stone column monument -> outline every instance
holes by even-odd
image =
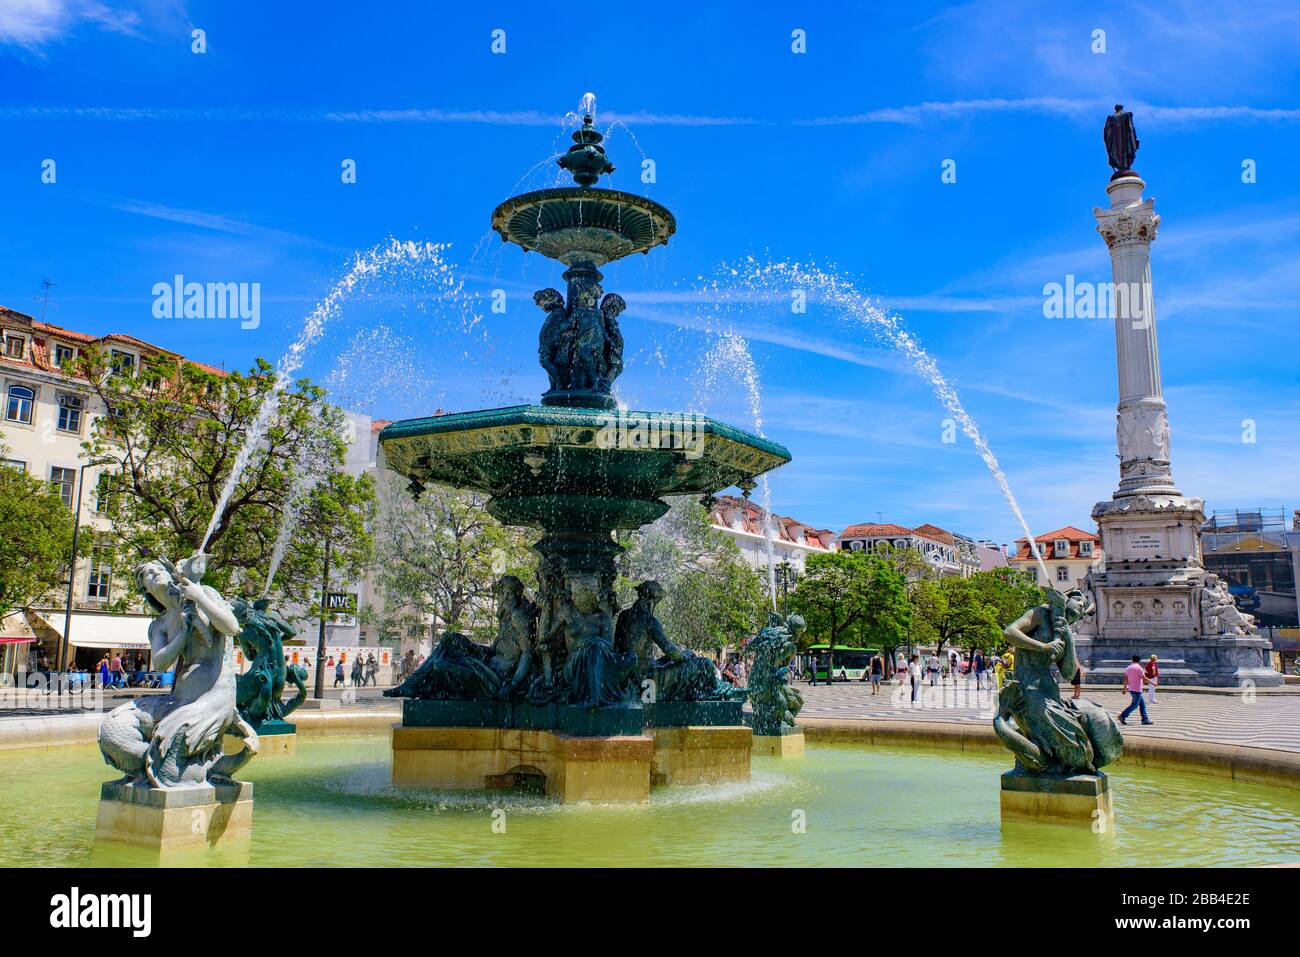
[[[1237,686],[1250,681],[1259,686],[1279,686],[1282,676],[1269,667],[1269,642],[1256,634],[1251,617],[1236,611],[1223,583],[1204,571],[1199,530],[1204,520],[1203,500],[1182,495],[1171,470],[1170,429],[1162,391],[1149,252],[1161,222],[1152,201],[1141,196],[1145,183],[1131,167],[1138,147],[1131,114],[1117,106],[1103,133],[1113,174],[1107,188],[1110,207],[1094,209],[1098,229],[1111,254],[1119,395],[1116,436],[1121,478],[1111,500],[1098,503],[1092,511],[1102,538],[1105,566],[1088,577],[1097,607],[1095,619],[1084,624],[1078,642],[1087,680],[1093,683],[1117,682],[1132,655],[1158,655],[1162,685]]]

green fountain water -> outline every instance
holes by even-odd
[[[1207,776],[1120,767],[1113,772],[1116,818],[1112,835],[1052,824],[999,825],[998,776],[1008,765],[1005,756],[815,744],[800,761],[755,758],[750,783],[661,789],[644,805],[560,805],[543,798],[490,792],[438,792],[390,786],[388,737],[377,735],[304,735],[293,760],[252,762],[242,775],[256,783],[257,818],[247,852],[201,852],[190,862],[200,866],[601,865],[1017,866],[1262,865],[1300,861],[1300,792],[1231,782]],[[93,747],[7,752],[0,782],[0,866],[146,865],[149,857],[130,848],[94,847],[95,806],[103,767]],[[804,811],[807,832],[792,832],[792,814]],[[495,809],[505,809],[505,833],[493,832]]]

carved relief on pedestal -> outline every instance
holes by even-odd
[[[1167,413],[1163,408],[1140,407],[1121,411],[1117,416],[1117,445],[1124,469],[1130,468],[1138,460],[1148,460],[1168,465],[1170,453],[1170,434]],[[1146,474],[1144,470],[1136,474]]]

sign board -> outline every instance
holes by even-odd
[[[329,613],[352,616],[356,615],[358,608],[358,598],[356,593],[346,592],[330,592],[325,595],[326,602],[325,607]]]

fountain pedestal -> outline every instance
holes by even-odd
[[[296,755],[296,724],[277,719],[271,719],[261,723],[255,727],[258,736],[259,746],[257,758],[272,758]],[[223,745],[227,753],[234,753],[243,747],[242,740],[227,734],[223,739]]]
[[[1014,769],[1001,775],[1001,815],[1003,820],[1053,821],[1095,826],[1098,832],[1109,829],[1114,814],[1108,776],[1104,773],[1063,775],[1036,774]]]
[[[802,756],[805,751],[805,736],[801,729],[783,729],[781,733],[772,735],[755,735],[753,739],[753,753],[760,756],[793,757]]]
[[[494,727],[406,727],[395,724],[392,734],[392,781],[394,786],[465,790],[509,786],[521,780],[543,778],[545,793],[564,802],[641,802],[649,799],[655,743],[650,736],[574,737],[546,730],[513,729]]]
[[[119,844],[139,847],[165,854],[180,851],[231,846],[248,841],[251,835],[253,808],[253,785],[245,781],[223,786],[206,785],[170,789],[138,787],[118,782],[107,782],[102,785],[97,817],[95,840],[97,844]]]

